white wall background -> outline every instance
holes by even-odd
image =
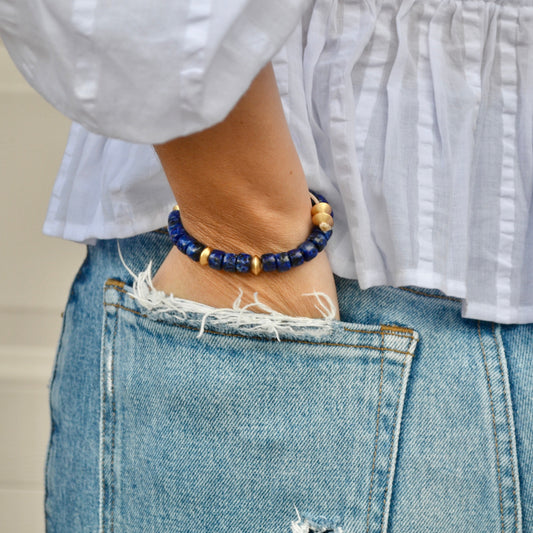
[[[44,531],[44,466],[49,424],[47,384],[51,373],[61,322],[61,313],[66,302],[70,283],[84,255],[84,246],[42,236],[41,231],[49,197],[68,134],[69,122],[32,90],[16,70],[0,42],[0,297],[0,532],[37,533]]]

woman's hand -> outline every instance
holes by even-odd
[[[311,230],[311,205],[305,177],[285,119],[272,67],[268,65],[258,75],[247,92],[224,121],[208,129],[189,136],[175,139],[155,148],[179,205],[183,224],[194,238],[213,249],[256,255],[286,251],[296,247],[305,240]],[[154,278],[154,287],[176,296],[218,307],[231,307],[241,289],[244,293],[243,304],[253,301],[253,294],[257,292],[259,300],[277,311],[296,316],[322,317],[321,313],[315,308],[316,298],[302,295],[315,292],[325,293],[337,307],[336,291],[330,266],[324,251],[308,263],[282,273],[241,274],[216,271],[192,261],[173,248]]]

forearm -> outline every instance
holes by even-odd
[[[248,91],[225,120],[209,129],[193,135],[173,140],[156,148],[171,187],[179,204],[183,223],[190,234],[205,245],[228,252],[260,255],[264,253],[285,251],[297,247],[311,231],[310,200],[305,177],[285,120],[273,72],[269,64],[257,77]],[[327,293],[336,304],[335,288],[326,255],[322,253],[313,261],[283,273],[273,272],[254,276],[215,271],[192,261],[174,249],[154,280],[157,287],[180,296],[216,306],[230,306],[241,288],[244,292],[245,301],[250,301],[254,292],[258,292],[261,299],[276,310],[295,315],[319,316],[309,298],[302,298],[303,293],[317,291]]]
[[[269,64],[257,77],[248,91],[225,120],[209,129],[193,135],[173,140],[155,147],[179,205],[184,223],[195,237],[209,245],[221,246],[242,245],[244,250],[260,254],[281,246],[279,252],[301,242],[309,230],[309,198],[304,174],[284,117],[273,72]]]

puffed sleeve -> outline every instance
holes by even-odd
[[[296,26],[310,0],[114,0],[106,2],[95,0],[0,0],[0,33],[8,52],[28,82],[61,112],[96,133],[138,143],[157,143],[195,132],[221,121],[236,103],[258,72],[278,50]]]

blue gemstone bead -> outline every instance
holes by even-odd
[[[172,224],[181,221],[181,218],[180,211],[173,211],[175,210],[171,211],[168,218],[169,224]]]
[[[184,228],[181,224],[175,224],[171,226],[169,226],[169,232],[170,236],[177,239],[177,238],[182,235],[187,233],[186,232]]]
[[[222,268],[222,262],[224,258],[225,253],[223,251],[217,250],[213,250],[209,256],[208,261],[209,266],[214,269],[219,270]]]
[[[223,258],[222,265],[223,270],[230,272],[234,272],[236,268],[236,255],[232,253],[226,253]]]
[[[188,234],[184,233],[178,237],[176,244],[178,248],[182,253],[186,253],[187,248],[190,244],[194,243],[194,241]]]
[[[268,254],[263,254],[261,257],[263,271],[266,272],[275,271],[276,269],[276,259],[275,254],[270,253]]]
[[[289,258],[292,266],[298,266],[304,263],[304,257],[302,251],[298,249],[293,249],[288,252]]]
[[[328,240],[322,231],[318,230],[314,230],[307,239],[314,244],[319,252],[323,250],[326,247]]]
[[[324,235],[329,242],[329,240],[332,234],[332,230],[331,230],[327,232],[324,232]]]
[[[309,261],[313,259],[318,254],[318,250],[314,244],[308,240],[304,242],[297,248],[302,252],[305,261]]]
[[[288,252],[280,252],[282,253],[275,254],[276,260],[276,265],[277,269],[279,272],[283,272],[288,270],[292,267]]]
[[[201,252],[202,252],[205,247],[204,245],[200,243],[195,241],[195,242],[190,243],[186,250],[186,255],[195,261],[199,261]]]
[[[249,272],[251,267],[251,259],[252,259],[251,255],[247,254],[238,254],[236,260],[235,268],[237,272],[244,273]]]

